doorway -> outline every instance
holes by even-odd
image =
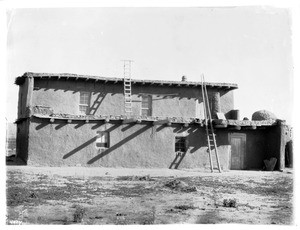
[[[245,165],[246,147],[246,134],[238,133],[230,133],[229,136],[229,142],[231,146],[231,165],[230,169],[233,170],[240,170],[245,169]]]

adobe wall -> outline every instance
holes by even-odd
[[[283,122],[279,121],[277,126],[271,127],[268,133],[268,145],[269,151],[268,158],[274,157],[278,160],[277,161],[275,168],[277,170],[283,170],[285,167],[285,151],[286,145],[291,139],[288,126]]]
[[[218,143],[222,144],[226,144],[229,143],[228,134],[233,133],[241,133],[246,135],[246,149],[245,162],[244,167],[249,170],[254,169],[258,169],[262,170],[264,165],[263,160],[268,158],[267,157],[269,152],[268,145],[268,135],[269,131],[267,129],[255,130],[226,130],[218,129],[216,133],[217,133]]]
[[[234,108],[234,97],[233,90],[227,91],[229,90],[218,89],[214,89],[208,88],[208,97],[211,98],[215,98],[215,95],[218,91],[220,95],[220,98],[218,98],[219,102],[218,110],[223,113],[227,119],[231,119],[231,112]],[[198,89],[199,93],[196,108],[196,117],[202,118],[203,119],[204,118],[203,105],[203,101],[202,94],[200,89]],[[213,113],[213,110],[216,110],[216,105],[213,104],[216,102],[210,102],[210,108],[212,111],[212,119],[216,118]]]
[[[97,115],[120,115],[124,114],[124,104],[123,85],[119,83],[115,84],[111,83],[109,84],[79,81],[53,80],[45,80],[35,79],[35,89],[33,93],[33,105],[40,105],[52,107],[55,113],[79,114],[79,99],[80,91],[84,91],[91,92],[91,108],[96,100],[100,105],[96,112],[92,110],[92,114]],[[140,93],[163,94],[180,94],[177,96],[159,96],[154,95],[152,100],[153,106],[152,116],[160,116],[164,117],[168,116],[173,117],[196,117],[196,99],[199,92],[195,89],[179,88],[173,88],[162,86],[143,86],[133,85],[132,89],[133,111],[133,115],[140,115],[141,107],[141,98]]]
[[[31,105],[32,96],[33,86],[33,78],[26,78],[24,83],[23,84],[19,86],[18,107],[18,118],[25,117],[29,116],[28,115],[27,111],[27,107]]]
[[[152,86],[132,85],[133,101],[133,113],[139,115],[141,110],[141,96],[138,94],[145,93],[154,94],[152,97],[152,116],[165,117],[169,116],[170,117],[196,117],[196,103],[198,96],[199,98],[200,93],[199,89],[194,88],[176,87],[156,86]],[[160,94],[169,94],[174,96],[169,96],[159,95]]]
[[[17,124],[17,130],[16,147],[16,151],[17,157],[21,158],[24,162],[26,162],[28,158],[28,149],[29,129],[29,120],[27,119],[23,121],[22,121]]]
[[[124,105],[123,84],[118,83],[116,84],[111,83],[107,84],[88,81],[76,81],[67,80],[35,79],[32,106],[39,105],[53,107],[54,113],[79,114],[79,99],[80,91],[92,92],[91,105],[92,108],[95,102],[99,102],[99,108],[95,111],[90,112],[94,115],[120,115],[124,114]],[[161,86],[137,85],[132,85],[132,99],[133,115],[141,116],[141,98],[140,93],[148,94],[153,94],[152,101],[152,116],[165,117],[203,117],[203,106],[201,90],[198,88],[174,87]],[[226,114],[233,109],[233,91],[220,90],[220,104],[221,112]],[[209,97],[211,97],[213,92],[217,92],[216,89],[212,89],[208,88]],[[164,96],[158,94],[174,94],[171,96]]]
[[[30,126],[28,161],[28,165],[43,166],[77,166],[108,167],[126,167],[130,168],[134,167],[155,168],[169,168],[176,157],[175,150],[175,135],[187,135],[189,149],[184,156],[178,168],[199,168],[208,169],[210,168],[204,128],[193,126],[184,129],[181,125],[167,126],[157,126],[156,128],[149,124],[122,124],[118,122],[106,124],[102,122],[86,123],[82,121],[73,122],[69,124],[65,121],[57,120],[53,123],[49,123],[49,120],[36,118],[33,117]],[[97,131],[106,131],[110,132],[110,148],[102,153],[95,148],[95,143]],[[218,144],[221,166],[224,170],[228,170],[230,159],[230,146],[224,144]]]
[[[221,112],[225,114],[225,117],[228,119],[232,119],[230,111],[234,109],[234,91],[231,90],[231,91],[220,90],[220,106]]]

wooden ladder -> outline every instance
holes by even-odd
[[[129,116],[131,116],[132,112],[132,97],[131,80],[131,60],[124,60],[124,97],[125,100],[124,101],[125,114]]]
[[[206,132],[207,139],[209,154],[209,158],[210,162],[211,172],[213,172],[213,167],[212,154],[212,150],[214,150],[216,158],[218,170],[221,174],[221,169],[219,161],[218,152],[216,141],[216,136],[213,128],[211,114],[209,102],[207,90],[205,80],[203,75],[202,74],[201,79],[202,85],[201,83],[202,91],[203,105],[204,109],[204,113]]]

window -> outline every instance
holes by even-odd
[[[80,92],[80,94],[79,109],[80,113],[85,115],[89,113],[90,99],[90,93],[88,92]]]
[[[151,110],[152,108],[152,97],[149,95],[143,95],[142,98],[141,111],[141,115],[144,116],[151,116],[152,114]]]
[[[175,137],[175,152],[185,152],[186,150],[186,137]]]
[[[109,148],[109,137],[108,132],[99,131],[97,132],[96,147],[99,148]]]

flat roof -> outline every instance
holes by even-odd
[[[123,83],[124,78],[115,78],[99,76],[83,75],[74,74],[66,73],[42,73],[26,72],[21,76],[17,77],[14,84],[21,85],[25,82],[25,79],[31,77],[39,79],[52,79],[59,80],[57,79],[76,80],[81,80],[88,81],[88,80],[96,82],[112,83],[116,84],[117,83]],[[185,81],[177,81],[155,80],[149,80],[131,79],[132,84],[149,85],[171,86],[194,87],[201,87],[202,83],[201,82]],[[205,82],[207,87],[212,87],[221,88],[229,90],[237,89],[239,85],[231,83],[219,83]]]
[[[169,123],[174,124],[197,124],[201,126],[205,126],[205,119],[194,118],[174,117],[158,117],[140,116],[136,116],[128,117],[124,115],[114,116],[116,115],[81,115],[59,114],[51,114],[47,115],[36,113],[32,115],[37,118],[59,120],[64,120],[87,121],[108,121],[106,122],[113,121],[126,121],[129,123],[136,123],[137,121],[144,122],[154,122],[160,125]],[[261,127],[274,126],[278,124],[278,120],[264,120],[260,121],[242,120],[224,120],[216,119],[212,121],[216,128],[227,128],[240,126],[241,127]],[[220,127],[221,124],[224,127]]]

